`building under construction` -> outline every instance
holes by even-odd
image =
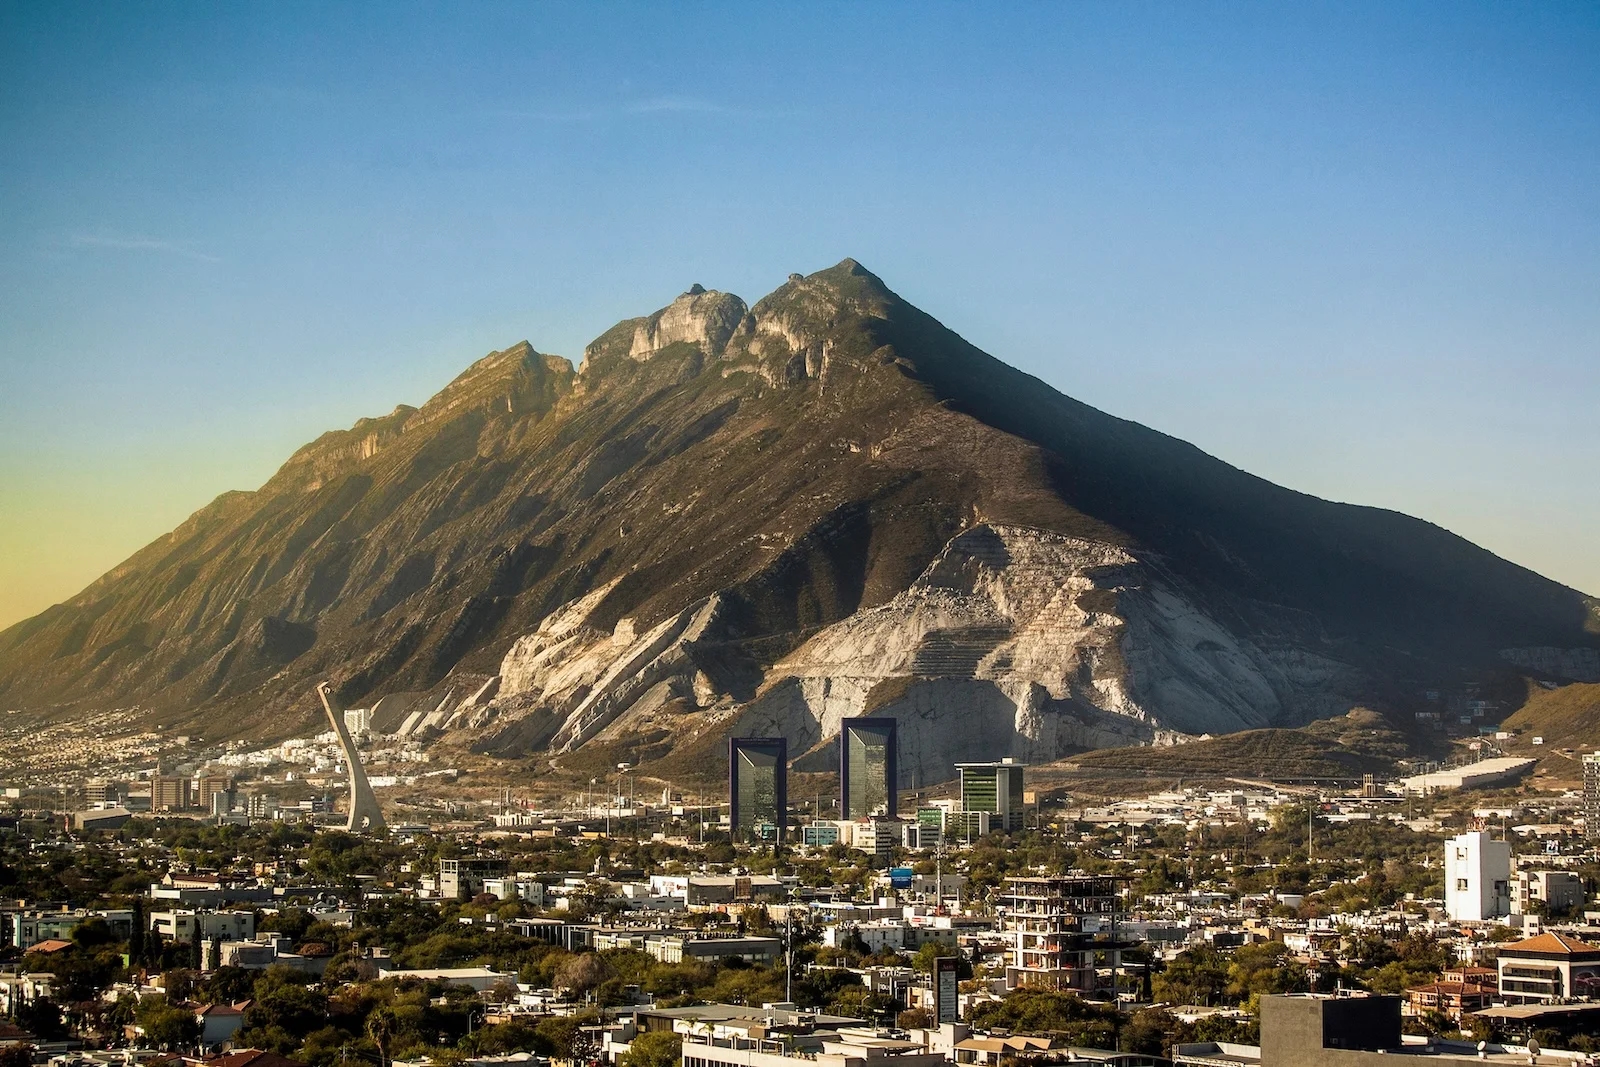
[[[1022,987],[1089,992],[1112,986],[1122,951],[1133,944],[1117,939],[1122,878],[1096,876],[1009,878],[1001,896],[1005,930],[1014,938],[1006,977],[1008,988]]]

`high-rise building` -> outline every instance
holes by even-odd
[[[367,708],[346,709],[343,714],[346,728],[356,738],[372,733],[372,710]]]
[[[214,811],[213,798],[218,794],[228,794],[232,789],[232,780],[226,775],[203,775],[198,780],[198,791],[197,804],[204,811]]]
[[[183,776],[165,776],[157,774],[151,777],[151,810],[159,811],[188,810],[192,805],[191,779]]]
[[[1005,930],[1013,939],[1007,971],[1008,987],[1026,986],[1055,990],[1093,991],[1101,987],[1099,969],[1114,970],[1119,964],[1121,950],[1126,946],[1117,940],[1115,926],[1119,908],[1119,882],[1113,877],[1017,877],[1007,880],[1001,896]]]
[[[877,816],[895,817],[897,813],[897,720],[884,718],[846,718],[841,721],[840,756],[841,818],[852,821]]]
[[[102,779],[92,779],[85,784],[84,789],[85,801],[90,804],[116,804],[122,799],[123,784],[118,781],[110,781]]]
[[[1023,782],[1024,766],[1009,757],[998,762],[956,764],[960,777],[960,792],[963,813],[986,812],[990,814],[990,828],[994,830],[1015,831],[1024,827],[1025,807]]]
[[[1471,831],[1449,839],[1445,843],[1445,908],[1451,921],[1483,921],[1510,914],[1510,846],[1508,842],[1494,840],[1484,831]]]
[[[1591,839],[1600,838],[1600,750],[1583,755],[1583,808],[1586,836]]]
[[[787,743],[784,737],[730,737],[728,742],[730,815],[730,827],[735,838],[750,841],[772,840],[782,845],[787,817]]]

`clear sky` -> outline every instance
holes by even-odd
[[[326,429],[423,400],[476,357],[521,339],[568,357],[618,319],[658,308],[694,281],[756,299],[785,279],[852,256],[977,345],[1084,401],[1185,438],[1227,461],[1302,491],[1421,515],[1555,579],[1600,594],[1600,4],[739,4],[73,4],[0,2],[0,626],[63,599],[225,489],[257,487],[293,449]]]

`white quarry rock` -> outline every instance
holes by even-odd
[[[756,697],[737,711],[735,730],[742,734],[783,734],[803,769],[824,769],[842,718],[872,713],[900,720],[901,766],[907,782],[948,779],[954,761],[1008,756],[1047,762],[1086,748],[1171,741],[1177,737],[1301,721],[1335,711],[1350,669],[1306,653],[1270,651],[1237,637],[1159,565],[1119,546],[1032,528],[984,524],[972,527],[951,540],[910,587],[885,604],[862,610],[818,632],[770,669]],[[569,752],[599,735],[613,740],[650,725],[664,709],[729,708],[732,701],[694,660],[696,646],[720,627],[723,597],[713,596],[637,635],[632,618],[606,630],[589,622],[614,584],[562,607],[512,647],[502,663],[495,707],[514,714],[540,708],[557,716],[550,747]]]

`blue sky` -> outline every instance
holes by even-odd
[[[476,357],[521,339],[570,358],[615,320],[658,308],[694,281],[756,299],[785,278],[853,256],[976,344],[1086,402],[1188,439],[1221,458],[1301,491],[1415,513],[1568,584],[1600,594],[1600,5],[1587,4],[471,5],[95,5],[0,3],[0,626],[66,597],[224,489],[257,487],[293,449],[323,430],[424,399]]]

